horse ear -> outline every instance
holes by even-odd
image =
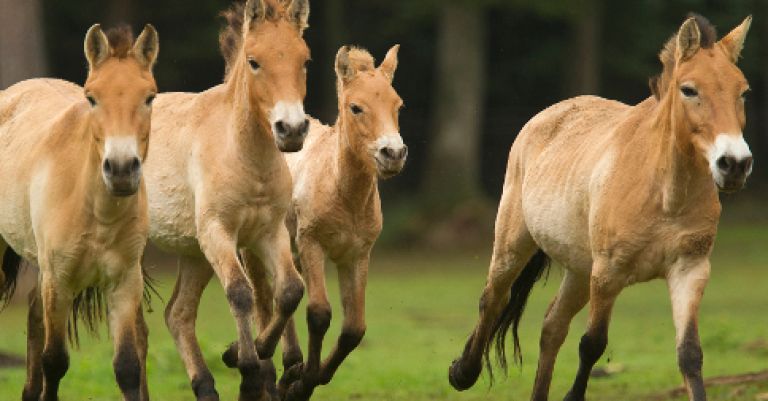
[[[677,44],[676,57],[678,61],[684,61],[692,57],[699,50],[701,41],[701,33],[695,20],[695,18],[691,17],[686,20],[682,25],[677,36]]]
[[[147,24],[137,39],[132,50],[133,55],[142,66],[147,69],[152,69],[157,58],[159,47],[159,40],[157,31],[151,24]]]
[[[351,65],[349,57],[350,47],[348,46],[344,46],[339,49],[336,57],[335,64],[335,68],[338,80],[343,84],[347,84],[353,77],[354,79],[355,72]]]
[[[288,9],[288,15],[291,21],[292,21],[298,26],[299,30],[303,32],[308,26],[309,12],[310,14],[309,0],[293,0],[290,5]]]
[[[380,65],[379,70],[391,81],[393,81],[395,72],[398,66],[398,54],[400,46],[401,45],[397,44],[392,47],[387,53],[384,59]]]
[[[746,36],[750,28],[752,20],[752,16],[747,16],[743,22],[724,37],[719,42],[723,47],[734,63],[738,61],[745,42]]]
[[[89,64],[89,69],[93,70],[109,57],[111,52],[109,42],[107,37],[104,33],[99,24],[95,24],[87,32],[84,43],[84,52]]]
[[[250,29],[253,22],[261,21],[265,20],[272,11],[271,6],[266,4],[265,0],[247,0],[244,9],[244,22],[243,27],[246,31],[246,32]]]

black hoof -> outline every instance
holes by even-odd
[[[280,391],[283,396],[282,398],[285,399],[289,389],[291,385],[300,380],[304,367],[303,363],[300,362],[296,364],[285,370],[279,382],[279,387]]]
[[[222,354],[222,360],[228,368],[238,368],[238,345],[235,341],[229,345],[227,350]]]
[[[291,384],[284,396],[283,401],[308,401],[313,393],[314,387],[306,384],[302,380],[298,380]]]
[[[481,369],[468,373],[463,369],[461,363],[460,364],[461,358],[454,361],[449,369],[449,381],[452,387],[460,392],[468,389],[474,385],[480,374]]]

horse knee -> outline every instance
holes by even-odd
[[[309,304],[307,312],[307,319],[309,331],[315,333],[325,333],[329,328],[332,316],[330,305],[326,304]]]
[[[121,344],[113,362],[113,366],[117,383],[120,389],[124,393],[128,393],[138,391],[141,379],[141,370],[139,358],[134,344],[130,342],[126,342]]]
[[[52,348],[44,350],[42,354],[42,367],[46,379],[58,381],[66,374],[69,366],[69,357],[66,351],[61,347],[52,347]]]
[[[282,287],[277,295],[277,302],[279,311],[282,316],[289,316],[293,314],[298,306],[304,294],[304,285],[302,280],[299,277],[298,279],[288,282]]]
[[[238,279],[230,283],[229,283],[225,289],[227,298],[232,308],[239,314],[250,316],[250,315],[255,303],[253,291],[246,279]]]

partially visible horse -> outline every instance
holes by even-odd
[[[113,364],[117,383],[125,401],[148,400],[144,368],[147,330],[141,311],[143,280],[140,262],[148,235],[147,195],[142,180],[142,164],[148,152],[152,103],[157,90],[152,70],[158,51],[158,35],[149,24],[134,43],[129,29],[118,29],[105,34],[97,24],[87,32],[84,44],[89,70],[84,89],[69,82],[50,79],[34,79],[19,83],[0,93],[0,220],[1,250],[5,252],[3,269],[12,278],[18,270],[19,256],[40,266],[38,286],[30,296],[27,361],[27,379],[22,398],[26,401],[56,401],[60,381],[70,365],[65,341],[68,319],[74,307],[93,307],[81,303],[96,300],[88,295],[97,290],[105,296],[110,329],[115,349]]]
[[[199,94],[181,93],[160,94],[157,98],[146,178],[150,205],[150,240],[160,248],[181,256],[176,286],[166,309],[166,321],[183,361],[197,400],[218,400],[219,396],[195,335],[195,321],[202,291],[215,272],[224,289],[237,325],[239,341],[240,401],[257,400],[268,396],[267,391],[274,390],[275,372],[270,360],[288,319],[298,306],[304,290],[303,282],[292,261],[289,234],[283,222],[290,205],[292,180],[282,152],[301,149],[309,124],[302,103],[306,93],[306,64],[311,56],[303,37],[309,13],[308,0],[249,0],[245,3],[239,2],[223,14],[229,22],[219,37],[227,69],[224,83]],[[254,314],[254,290],[237,255],[241,249],[251,250],[276,276],[278,314],[260,333],[254,346],[251,322]]]
[[[294,182],[292,207],[288,217],[288,226],[296,246],[298,260],[308,291],[307,319],[310,335],[307,361],[302,363],[302,355],[293,323],[286,328],[284,358],[285,371],[280,388],[285,400],[304,400],[309,398],[317,385],[328,383],[342,362],[360,342],[365,332],[365,290],[371,250],[382,229],[382,216],[377,178],[389,178],[398,174],[404,166],[408,150],[399,133],[399,111],[404,103],[391,85],[398,63],[397,54],[400,46],[393,46],[377,69],[372,56],[366,50],[344,46],[338,51],[335,64],[338,92],[339,118],[332,128],[313,120],[303,151],[286,155]],[[320,360],[323,338],[330,325],[331,313],[325,282],[325,260],[327,256],[337,265],[344,314],[341,334],[336,345],[325,360]],[[263,293],[268,293],[268,273],[254,257],[246,257],[252,280]],[[259,295],[259,319],[266,322],[272,314],[272,297]],[[225,361],[230,365],[236,364],[236,343],[225,353]]]
[[[686,20],[660,53],[664,72],[651,82],[653,96],[634,106],[587,95],[560,102],[538,114],[525,125],[512,146],[496,223],[495,243],[486,286],[480,301],[480,318],[460,358],[449,369],[450,384],[460,390],[471,387],[481,373],[483,354],[487,358],[495,337],[499,359],[504,366],[505,333],[512,326],[516,359],[520,359],[517,329],[529,292],[552,258],[567,268],[559,292],[546,313],[540,340],[540,358],[531,400],[546,401],[556,357],[574,315],[590,301],[588,326],[579,346],[580,366],[566,401],[583,400],[591,370],[605,350],[612,307],[621,290],[629,285],[658,278],[666,279],[672,303],[679,364],[691,401],[706,400],[701,370],[703,361],[697,322],[699,305],[710,273],[710,257],[721,209],[717,191],[737,191],[752,171],[752,155],[741,134],[745,124],[744,95],[750,86],[736,65],[752,18],[748,18],[719,42],[713,27],[702,17],[696,15]]]

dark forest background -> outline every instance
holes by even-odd
[[[309,113],[328,123],[335,121],[336,109],[333,57],[340,45],[353,44],[368,48],[379,60],[393,43],[402,44],[395,86],[407,104],[401,116],[401,132],[411,151],[405,173],[381,185],[385,197],[386,241],[397,244],[429,243],[440,245],[469,242],[476,237],[488,237],[502,185],[508,150],[521,126],[538,111],[562,99],[581,94],[595,94],[633,104],[649,96],[648,78],[661,71],[657,54],[665,40],[675,32],[689,10],[703,14],[725,34],[750,14],[755,17],[740,64],[751,84],[745,135],[755,155],[755,172],[742,198],[757,199],[768,180],[768,169],[761,167],[768,156],[768,144],[764,128],[768,122],[768,0],[640,0],[632,1],[582,0],[311,0],[310,24],[305,36],[312,51],[306,107]],[[152,22],[160,32],[161,52],[155,75],[162,91],[200,91],[222,82],[224,64],[219,54],[217,39],[222,20],[216,15],[231,3],[227,0],[0,0],[0,89],[31,76],[55,76],[82,84],[86,71],[81,42],[88,27],[97,21],[108,27],[122,21],[131,24],[137,33],[145,23]]]

